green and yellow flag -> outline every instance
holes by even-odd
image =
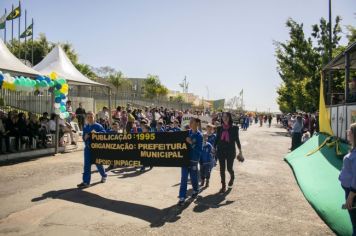
[[[20,35],[20,38],[25,38],[32,35],[33,33],[33,24],[32,24],[30,25],[29,25],[25,31]]]
[[[0,29],[4,29],[5,28],[6,16],[6,12],[0,19]]]
[[[332,136],[333,136],[333,132],[331,126],[329,113],[326,108],[324,96],[324,89],[323,80],[323,76],[321,73],[320,87],[320,91],[319,110],[319,128],[320,132],[328,134]]]
[[[21,11],[20,4],[19,6],[15,8],[12,12],[10,12],[6,19],[8,21],[15,19],[21,16]]]

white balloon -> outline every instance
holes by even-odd
[[[60,113],[59,116],[61,119],[65,119],[66,118],[64,113]]]

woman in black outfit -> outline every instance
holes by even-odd
[[[226,165],[228,171],[230,175],[230,180],[228,184],[229,187],[232,187],[235,178],[234,174],[233,167],[234,160],[236,156],[236,144],[240,152],[236,158],[241,162],[245,161],[242,154],[240,141],[238,131],[239,133],[239,128],[233,124],[231,113],[225,112],[222,114],[221,125],[217,129],[217,136],[215,144],[215,147],[217,151],[217,156],[219,160],[222,187],[220,191],[222,193],[226,191],[225,173]]]

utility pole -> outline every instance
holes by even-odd
[[[332,19],[331,8],[331,0],[329,0],[329,61],[333,60],[332,59],[332,21],[331,17]]]

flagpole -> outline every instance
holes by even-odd
[[[25,34],[25,63],[27,60],[27,37]],[[25,10],[25,32],[27,29],[27,10]]]
[[[5,7],[5,20],[4,25],[5,23],[4,34],[4,42],[6,45],[6,17],[7,11]]]
[[[18,58],[21,59],[21,47],[20,36],[20,32],[21,16],[21,1],[19,1],[19,7],[20,13],[18,14],[20,14],[18,18],[18,37],[19,49],[18,47],[19,53]]]
[[[11,45],[13,42],[13,19],[11,19],[12,27],[11,40]],[[14,6],[12,3],[12,13],[14,9]]]
[[[32,17],[32,53],[31,51],[32,56],[32,60],[31,61],[33,67],[34,65],[34,44],[33,40],[34,30],[34,22]]]

